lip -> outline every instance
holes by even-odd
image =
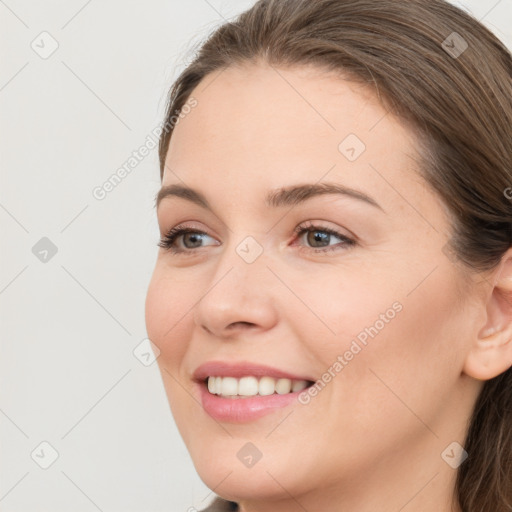
[[[274,367],[243,361],[235,363],[229,363],[221,361],[211,361],[201,365],[194,371],[193,376],[195,380],[199,382],[203,381],[210,376],[226,376],[240,378],[247,376],[261,377],[266,376],[272,377],[277,379],[282,378],[287,378],[293,380],[305,380],[314,382],[316,379],[310,376],[297,375],[290,372],[278,369]]]
[[[238,398],[234,399],[212,394],[208,391],[206,380],[207,376],[226,376],[240,378],[247,376],[261,377],[266,376],[277,378],[286,378],[294,380],[304,380],[312,382],[316,380],[308,376],[302,376],[293,374],[289,372],[265,365],[247,362],[229,363],[218,361],[213,361],[200,365],[193,374],[197,386],[203,408],[207,414],[217,421],[232,423],[245,423],[253,421],[274,411],[285,408],[298,400],[299,394],[308,389],[290,393]]]
[[[298,401],[299,394],[305,392],[308,388],[301,391],[279,395],[275,394],[264,396],[259,396],[239,398],[233,399],[211,394],[208,390],[205,382],[199,382],[194,385],[199,386],[199,391],[203,408],[207,414],[217,421],[232,423],[247,423],[258,419],[279,409],[282,409],[291,404]]]

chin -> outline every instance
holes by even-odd
[[[290,481],[290,475],[284,476],[289,471],[290,465],[287,470],[284,463],[282,471],[270,470],[262,465],[258,468],[258,464],[250,469],[237,468],[232,460],[224,460],[213,470],[208,461],[203,459],[194,463],[197,473],[206,486],[224,499],[233,501],[248,500],[264,500],[275,501],[288,497],[283,487],[296,497],[298,484]]]
[[[248,444],[252,442],[243,436],[225,437],[216,439],[196,433],[197,437],[190,437],[190,430],[187,447],[192,459],[196,471],[203,482],[218,495],[227,500],[238,501],[243,499],[250,500],[277,500],[289,497],[284,488],[294,496],[302,493],[306,487],[312,483],[311,475],[301,474],[301,469],[296,467],[290,472],[289,454],[294,452],[293,447],[286,447],[281,444],[274,446],[269,439],[255,439],[254,445]],[[250,454],[257,457],[256,444],[261,452],[261,458],[251,465]],[[249,459],[244,460],[249,455]]]

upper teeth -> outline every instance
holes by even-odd
[[[260,396],[270,395],[274,393],[283,394],[300,391],[308,386],[308,381],[304,380],[293,380],[285,378],[276,379],[266,376],[259,379],[253,376],[247,376],[239,379],[232,377],[210,376],[208,379],[208,389],[210,393],[225,396],[251,396],[262,395]]]

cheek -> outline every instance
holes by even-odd
[[[193,314],[190,305],[194,303],[190,287],[179,286],[173,278],[165,274],[157,267],[154,272],[148,287],[145,304],[145,320],[148,337],[160,349],[160,355],[157,360],[160,367],[165,366],[174,374],[184,356],[191,323],[189,316]]]
[[[411,367],[413,372],[429,373],[429,378],[450,378],[457,373],[462,366],[464,357],[463,340],[468,328],[465,323],[465,316],[458,306],[457,283],[450,267],[439,265],[435,272],[424,280],[432,268],[419,265],[408,273],[401,271],[399,262],[385,263],[376,269],[361,265],[357,272],[331,271],[311,277],[300,287],[295,288],[298,296],[303,297],[310,310],[301,315],[301,328],[299,337],[326,367],[333,364],[339,355],[346,354],[351,366],[374,364],[378,366],[390,366],[405,373]],[[428,370],[428,364],[435,364],[439,371],[432,373],[432,367]],[[340,277],[333,279],[337,273]]]
[[[307,342],[311,358],[320,363],[317,368],[326,387],[314,400],[333,411],[339,410],[342,403],[343,413],[331,415],[331,419],[343,430],[357,436],[356,430],[370,428],[376,421],[389,427],[389,435],[403,427],[402,432],[420,432],[425,429],[408,407],[427,423],[435,423],[437,417],[450,401],[450,396],[462,370],[464,360],[463,341],[465,335],[464,318],[455,305],[457,287],[451,275],[440,268],[437,274],[410,293],[414,287],[401,283],[397,287],[392,280],[386,286],[382,283],[361,285],[361,280],[352,277],[342,280],[324,281],[323,294],[306,294],[305,288],[301,291],[329,329],[318,320],[304,321],[301,338]],[[413,276],[402,281],[419,282]]]
[[[373,344],[382,343],[391,325],[400,322],[400,317],[403,313],[403,307],[393,286],[372,282],[372,273],[347,272],[342,269],[329,269],[323,273],[318,272],[306,280],[302,279],[295,280],[294,291],[303,301],[292,301],[295,305],[288,310],[288,323],[296,327],[296,337],[309,353],[311,359],[319,363],[315,370],[320,374],[346,353],[348,361],[354,361]]]
[[[177,286],[176,280],[170,277],[157,266],[148,287],[145,304],[145,316],[146,328],[149,339],[157,346],[160,352],[157,362],[170,407],[181,435],[187,441],[188,437],[187,428],[191,424],[193,416],[198,413],[196,401],[190,399],[190,395],[184,391],[183,384],[188,378],[183,372],[182,364],[187,353],[188,341],[192,336],[190,316],[192,314],[191,306],[195,301],[189,286]]]

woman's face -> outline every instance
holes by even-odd
[[[456,475],[441,454],[454,440],[463,443],[464,427],[479,386],[462,373],[468,342],[481,320],[459,296],[464,276],[444,253],[451,226],[439,200],[418,175],[413,135],[378,103],[377,99],[360,85],[308,68],[286,69],[254,65],[242,69],[232,68],[206,78],[193,93],[196,103],[175,127],[168,152],[162,186],[189,187],[206,200],[208,207],[181,190],[162,198],[157,209],[161,236],[178,225],[202,233],[178,235],[167,249],[160,248],[146,299],[147,334],[160,351],[158,362],[174,418],[201,478],[216,493],[235,500],[296,500],[304,505],[315,492],[331,498],[342,491],[346,501],[379,485],[386,490],[386,500],[403,504],[425,485],[441,494]],[[233,378],[216,380],[222,393],[235,393],[240,381],[233,377],[255,376],[257,385],[262,376],[317,381],[316,386],[295,393],[239,398],[211,394],[203,381],[208,376]],[[298,192],[283,193],[299,186],[328,187],[351,189],[355,194]],[[243,379],[242,394],[254,392],[255,379]],[[205,367],[198,377],[198,367],[211,362],[229,365]]]

